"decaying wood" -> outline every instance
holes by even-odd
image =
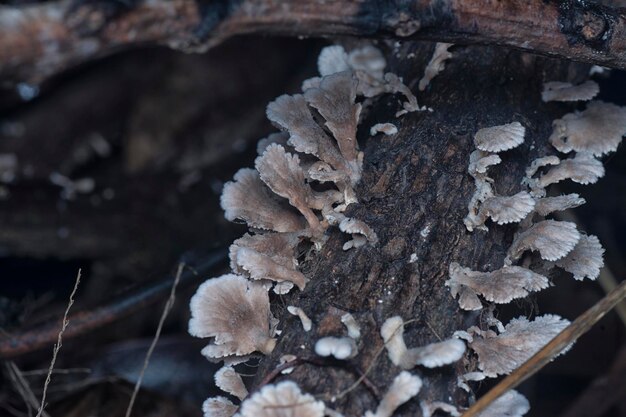
[[[62,70],[94,58],[110,54],[120,49],[149,44],[160,44],[187,51],[205,50],[232,36],[250,33],[307,36],[328,36],[355,35],[367,37],[434,40],[465,44],[477,43],[501,45],[538,53],[618,68],[626,68],[626,23],[624,11],[588,2],[575,1],[512,0],[508,1],[453,0],[439,1],[432,0],[392,1],[370,0],[336,0],[320,2],[312,0],[157,0],[146,2],[131,2],[62,0],[18,7],[0,6],[0,76],[5,79],[38,82]]]
[[[467,213],[467,205],[475,186],[467,172],[469,155],[474,147],[472,137],[479,128],[517,121],[527,127],[526,141],[520,148],[502,154],[503,163],[494,169],[496,192],[509,196],[521,190],[520,180],[529,161],[546,150],[552,119],[558,115],[558,106],[546,106],[540,99],[542,77],[565,79],[577,70],[562,62],[499,49],[472,47],[457,47],[445,70],[432,83],[431,90],[420,98],[420,104],[433,108],[433,112],[411,113],[395,120],[396,98],[384,99],[373,106],[362,124],[362,138],[367,137],[371,125],[382,122],[393,122],[400,132],[393,136],[369,138],[364,145],[365,158],[363,178],[357,190],[360,203],[349,208],[348,216],[363,220],[374,229],[380,239],[378,245],[343,251],[342,246],[347,237],[335,231],[318,255],[312,252],[302,268],[310,281],[305,290],[285,297],[284,304],[300,306],[314,322],[313,331],[303,332],[299,320],[283,311],[278,311],[283,332],[275,351],[262,363],[257,376],[257,384],[277,366],[281,355],[309,356],[319,337],[346,335],[340,316],[349,311],[361,325],[362,336],[358,344],[360,354],[348,365],[331,361],[329,366],[301,363],[286,378],[294,380],[305,390],[325,399],[328,405],[347,415],[361,415],[366,410],[375,408],[376,400],[363,384],[347,390],[357,380],[345,366],[371,371],[366,375],[382,393],[399,371],[388,359],[379,332],[383,321],[394,314],[415,322],[406,326],[405,339],[411,348],[451,337],[454,330],[465,329],[479,321],[481,314],[473,312],[462,313],[444,285],[450,262],[456,261],[474,269],[487,270],[501,267],[514,228],[492,226],[489,232],[467,233],[462,220]],[[458,363],[435,371],[418,368],[411,371],[427,380],[419,399],[467,404],[463,391],[456,387],[457,376],[466,371],[469,364]],[[432,52],[432,46],[407,44],[394,52],[390,67],[412,86],[416,85]],[[420,415],[417,401],[399,409],[398,416]]]

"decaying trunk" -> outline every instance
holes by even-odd
[[[520,182],[525,168],[534,157],[545,152],[552,120],[565,112],[563,105],[542,103],[540,95],[542,82],[548,80],[582,80],[587,69],[562,62],[495,48],[458,46],[453,49],[454,56],[426,92],[418,96],[419,103],[433,109],[396,118],[397,98],[383,98],[369,108],[360,132],[361,146],[365,151],[364,174],[357,191],[361,202],[350,207],[346,215],[363,220],[375,230],[380,240],[378,245],[342,251],[347,236],[335,230],[320,253],[310,253],[302,269],[311,280],[304,291],[289,295],[275,305],[299,305],[314,322],[313,331],[304,332],[298,319],[278,307],[283,332],[274,353],[263,361],[256,378],[257,387],[277,365],[281,355],[290,354],[303,358],[314,356],[313,347],[319,337],[346,334],[339,317],[345,312],[351,312],[362,326],[358,357],[346,363],[330,361],[325,365],[302,363],[287,377],[298,383],[303,390],[324,397],[328,406],[348,416],[357,416],[376,408],[375,392],[384,393],[399,369],[391,364],[385,351],[378,356],[383,344],[379,331],[384,320],[396,314],[414,322],[406,326],[405,339],[409,347],[419,346],[450,337],[455,330],[466,329],[480,321],[480,313],[462,313],[444,285],[450,263],[455,261],[476,270],[492,270],[501,266],[512,237],[513,227],[491,226],[489,232],[468,233],[463,224],[468,202],[475,188],[473,180],[467,173],[469,155],[474,148],[473,135],[479,128],[518,121],[527,127],[526,142],[519,148],[502,154],[503,163],[494,169],[498,194],[511,195],[521,190]],[[421,367],[411,371],[424,377],[425,385],[419,399],[467,404],[463,392],[457,388],[457,376],[472,366],[460,362],[455,365],[430,371]],[[406,43],[394,49],[389,70],[398,73],[414,91],[433,49],[431,44]],[[378,122],[393,122],[400,132],[392,137],[369,137],[369,127]],[[371,366],[367,379],[371,384],[361,384],[343,397],[332,399],[352,385]],[[400,409],[399,416],[420,415],[419,406],[414,402]]]

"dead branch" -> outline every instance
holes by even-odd
[[[17,81],[39,82],[52,75],[85,61],[110,54],[121,49],[150,44],[166,45],[184,51],[203,51],[233,36],[249,33],[298,36],[335,36],[350,35],[367,37],[434,40],[465,44],[495,44],[537,53],[622,69],[626,69],[626,15],[623,10],[572,0],[557,1],[531,0],[491,1],[469,0],[415,0],[411,1],[351,0],[335,0],[323,2],[307,0],[224,0],[209,2],[201,7],[196,0],[156,0],[126,7],[118,13],[113,13],[100,2],[74,2],[62,1],[17,7],[0,6],[0,77]]]
[[[154,284],[122,296],[108,304],[91,310],[81,311],[73,314],[68,318],[74,325],[66,330],[63,335],[66,340],[70,339],[118,320],[155,303],[170,291],[174,278],[169,277]],[[0,340],[0,358],[5,359],[11,358],[35,351],[50,344],[57,339],[58,331],[58,321],[45,323],[30,329],[26,329],[5,340]],[[219,251],[194,268],[188,268],[180,278],[180,287],[184,287],[196,282],[227,257],[225,251]]]

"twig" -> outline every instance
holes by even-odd
[[[28,381],[24,378],[23,374],[14,362],[6,362],[6,368],[10,378],[15,385],[15,388],[23,399],[27,407],[29,416],[33,416],[31,410],[39,408],[39,402],[33,392]],[[45,417],[49,417],[47,413],[44,410],[43,415]]]
[[[162,299],[172,286],[173,277],[169,277],[159,282],[124,295],[105,305],[92,310],[82,311],[72,314],[69,318],[74,324],[63,334],[66,340],[70,339],[123,318]],[[56,339],[58,330],[58,321],[46,323],[14,334],[8,339],[0,340],[0,359],[13,358],[46,347]],[[181,275],[179,286],[189,285],[195,282],[203,275],[207,273],[226,258],[226,251],[220,250],[211,255],[201,264],[194,269],[190,269]]]
[[[509,390],[514,388],[548,364],[555,356],[585,333],[619,302],[626,297],[626,280],[601,300],[585,312],[515,371],[505,378],[482,397],[461,416],[464,417],[475,417],[494,401]]]
[[[149,2],[135,2],[128,9],[112,18],[95,2],[85,2],[71,10],[69,1],[53,1],[18,7],[0,6],[0,77],[38,82],[56,73],[85,61],[126,48],[149,44],[167,45],[177,49],[202,51],[214,46],[233,36],[253,33],[298,36],[352,36],[428,40],[467,44],[490,44],[513,47],[526,51],[624,69],[626,65],[626,23],[624,10],[576,0],[547,1],[543,0],[512,0],[486,3],[482,0],[453,1],[449,0],[360,0],[336,0],[321,2],[314,0],[225,0],[206,2],[205,9],[199,8],[196,0],[153,0]]]
[[[165,320],[173,306],[175,301],[175,297],[176,289],[181,277],[185,265],[181,263],[178,268],[174,282],[171,289],[170,295],[167,301],[160,319],[155,335],[146,355],[143,366],[140,373],[134,388],[125,416],[130,417],[137,396],[142,383],[145,372],[149,364],[150,359],[153,352],[159,339]]]
[[[43,389],[41,402],[36,417],[41,417],[44,411],[47,390],[51,380],[51,377],[58,354],[62,346],[62,342],[63,334],[69,324],[68,316],[71,308],[74,303],[74,297],[80,283],[81,275],[81,269],[79,269],[77,275],[74,287],[70,295],[68,304],[63,316],[61,329],[58,334],[57,341],[53,349],[53,354],[44,385]]]

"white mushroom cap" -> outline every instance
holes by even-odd
[[[249,168],[242,168],[234,175],[234,182],[227,182],[224,186],[220,201],[225,212],[225,216],[228,220],[233,221],[238,218],[244,220],[250,227],[281,232],[287,232],[301,230],[306,227],[304,219],[283,200],[281,201],[261,180],[257,171]]]
[[[352,218],[344,218],[339,224],[339,228],[342,232],[347,233],[354,235],[357,234],[362,235],[367,238],[370,243],[375,244],[378,242],[378,238],[375,232],[364,222],[360,220]]]
[[[289,313],[293,315],[298,316],[301,321],[302,326],[304,330],[304,331],[309,332],[312,328],[312,322],[310,319],[302,309],[298,307],[294,306],[287,306],[287,309]]]
[[[513,122],[508,124],[480,129],[474,136],[474,142],[477,148],[480,150],[488,152],[500,152],[512,149],[522,144],[524,140],[525,128],[518,122]]]
[[[561,211],[581,206],[586,202],[584,198],[582,198],[577,194],[573,193],[570,194],[552,197],[545,197],[537,199],[536,202],[534,211],[539,215],[544,217],[556,211]]]
[[[348,60],[350,67],[358,73],[363,72],[376,79],[382,79],[384,75],[384,70],[386,66],[386,61],[381,51],[377,48],[371,45],[365,45],[365,46],[352,50],[348,55]]]
[[[278,144],[286,148],[288,144],[289,134],[286,132],[276,132],[271,134],[264,138],[260,139],[257,143],[257,153],[259,156],[262,155],[267,147],[272,144]]]
[[[537,251],[540,253],[542,259],[550,261],[555,261],[564,257],[574,248],[580,239],[580,235],[574,223],[551,220],[544,220],[533,225],[528,229],[522,232],[517,235],[508,251],[505,263],[519,259],[526,250]]]
[[[435,343],[430,344],[420,347],[409,349],[405,356],[405,361],[429,368],[439,367],[453,363],[462,358],[466,350],[465,343],[458,339],[454,338]]]
[[[526,361],[569,325],[569,321],[555,315],[545,315],[536,317],[534,321],[529,321],[523,317],[519,317],[510,321],[505,327],[505,331],[498,335],[490,330],[477,335],[469,345],[478,355],[480,368],[488,378],[510,373]]]
[[[259,173],[261,178],[269,187],[273,192],[288,199],[290,204],[299,210],[305,217],[311,229],[314,233],[324,233],[318,218],[311,209],[310,205],[313,200],[313,194],[311,188],[305,181],[305,174],[299,164],[300,161],[298,156],[287,153],[281,145],[271,144],[262,155],[255,160],[255,165]]]
[[[389,389],[384,396],[377,408],[375,413],[368,411],[365,413],[365,417],[391,417],[396,409],[418,394],[423,384],[421,379],[418,376],[412,375],[409,372],[403,371],[395,377],[393,382]]]
[[[348,62],[348,55],[342,45],[331,45],[323,48],[319,55],[317,64],[320,75],[324,76],[345,71],[350,69],[350,66]]]
[[[538,291],[549,286],[549,280],[544,276],[519,266],[506,266],[493,272],[478,272],[461,266],[454,261],[449,268],[450,279],[445,282],[446,286],[450,287],[451,293],[454,297],[465,292],[470,293],[460,298],[459,303],[462,309],[469,310],[476,310],[482,308],[482,303],[473,301],[479,293],[488,301],[502,304],[508,303],[514,299],[525,297],[532,291]]]
[[[599,101],[594,101],[589,103],[585,111],[566,114],[562,119],[558,119],[553,122],[554,131],[549,140],[554,147],[561,152],[567,153],[573,150],[577,152],[589,152],[597,157],[616,150],[626,132],[626,107],[620,107],[616,105]]]
[[[541,168],[545,166],[553,165],[557,165],[560,163],[560,159],[556,156],[552,155],[538,158],[532,161],[530,165],[526,170],[526,180],[531,179],[537,172]]]
[[[360,179],[360,164],[358,156],[358,145],[356,139],[356,131],[362,106],[355,102],[357,81],[350,70],[323,77],[318,88],[311,88],[305,91],[304,95],[307,102],[318,111],[326,121],[326,125],[336,139],[340,152],[347,162],[350,169],[348,173],[353,185]]]
[[[232,270],[237,273],[247,275],[254,280],[263,280],[267,279],[276,282],[291,282],[303,290],[308,280],[298,269],[298,263],[295,257],[297,246],[301,238],[299,233],[266,233],[253,235],[246,234],[233,242],[229,249]]]
[[[315,345],[315,351],[317,355],[324,357],[332,356],[340,360],[348,359],[354,357],[358,352],[358,350],[354,339],[347,337],[325,337],[318,340]]]
[[[239,417],[324,417],[325,404],[321,401],[316,401],[312,395],[308,394],[303,394],[298,386],[293,381],[286,381],[273,385],[267,385],[243,402],[237,415]]]
[[[593,280],[599,276],[600,270],[604,264],[603,258],[604,250],[597,237],[593,235],[586,235],[582,234],[578,243],[570,253],[563,258],[556,261],[556,265],[573,274],[575,280],[582,280],[586,277]]]
[[[189,324],[189,334],[198,337],[215,337],[214,342],[203,349],[202,353],[209,358],[217,358],[233,355],[241,356],[257,351],[267,354],[273,350],[276,342],[273,338],[274,332],[273,325],[275,320],[270,312],[269,299],[266,288],[259,284],[251,282],[240,276],[232,274],[228,274],[220,277],[211,279],[203,283],[192,298],[190,303],[191,317]]]
[[[296,151],[313,155],[330,165],[333,169],[338,170],[348,175],[348,169],[346,161],[333,141],[324,130],[314,119],[303,95],[297,94],[295,95],[283,95],[268,104],[266,112],[267,118],[280,128],[287,131],[290,135],[288,142]]]
[[[461,341],[457,339],[451,339],[417,348],[407,349],[403,337],[404,325],[401,316],[395,316],[386,320],[381,327],[381,335],[387,349],[389,359],[395,365],[407,370],[419,365],[431,368],[446,365],[454,362],[460,359],[463,355],[465,351],[465,344]]]
[[[580,84],[576,85],[566,82],[548,82],[544,84],[544,88],[542,94],[542,98],[543,102],[558,101],[564,102],[569,101],[589,101],[599,93],[599,85],[594,81],[588,80]]]
[[[209,398],[203,403],[203,407],[204,417],[232,417],[237,411],[239,407],[231,402],[230,400],[221,396]]]
[[[477,214],[470,213],[464,220],[466,227],[469,231],[473,231],[474,228],[487,229],[484,224],[488,217],[492,219],[495,223],[502,225],[521,221],[530,213],[534,210],[535,202],[529,193],[524,190],[512,196],[493,196],[488,198],[483,201]]]
[[[477,417],[523,417],[530,409],[530,405],[527,399],[521,394],[515,390],[511,390],[499,397],[484,410],[477,414]]]
[[[386,135],[393,135],[398,133],[398,129],[394,124],[390,123],[377,123],[370,128],[370,136],[374,136],[378,133],[382,133]]]
[[[418,87],[420,91],[424,91],[434,77],[445,68],[445,61],[453,56],[448,50],[454,44],[446,43],[436,43],[435,49],[431,58],[425,69],[423,77],[420,79]]]
[[[591,155],[584,153],[577,153],[574,158],[562,160],[559,164],[552,168],[545,174],[538,179],[538,187],[545,188],[549,185],[559,182],[566,179],[570,179],[574,182],[585,185],[594,183],[606,173],[602,163]]]
[[[215,373],[214,378],[216,386],[222,390],[242,400],[248,396],[248,391],[241,377],[232,366],[224,366]]]
[[[458,417],[462,415],[454,405],[439,401],[429,402],[431,401],[421,401],[420,405],[422,413],[422,417],[431,417],[436,411],[440,410],[448,414],[453,417]]]

